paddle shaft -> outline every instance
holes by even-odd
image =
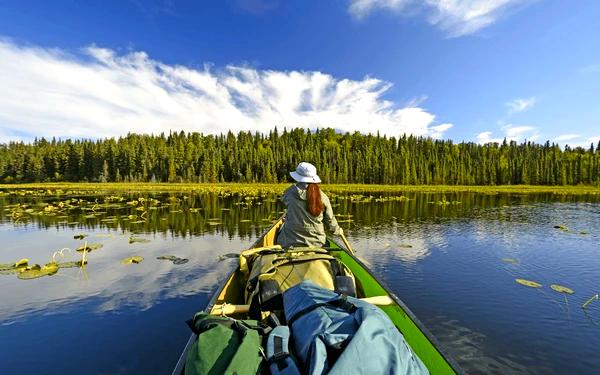
[[[340,233],[340,237],[342,240],[345,246],[350,252],[352,254],[354,254],[354,252],[346,237],[345,236],[344,232]]]

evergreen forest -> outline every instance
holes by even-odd
[[[341,134],[329,128],[313,131],[298,129],[278,131],[276,128],[267,134],[245,132],[216,135],[176,132],[170,134],[148,135],[129,134],[125,137],[94,140],[49,139],[37,139],[32,142],[12,142],[0,145],[0,183],[42,182],[254,182],[284,182],[290,180],[288,174],[301,161],[308,161],[316,165],[324,183],[467,185],[509,185],[519,184],[542,185],[600,185],[600,143],[584,148],[561,147],[557,144],[507,141],[482,145],[469,142],[455,143],[451,141],[411,136],[389,137],[356,133]]]

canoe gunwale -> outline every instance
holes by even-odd
[[[441,344],[437,339],[401,299],[392,292],[388,285],[375,276],[367,266],[351,251],[336,241],[329,237],[328,238],[329,241],[334,244],[342,250],[362,267],[372,278],[376,280],[392,299],[406,314],[443,358],[450,366],[455,373],[461,375],[465,374],[465,372],[446,348],[446,346]]]
[[[184,348],[172,373],[172,375],[179,375],[183,373],[183,371],[187,357],[188,350],[195,341],[195,335],[196,334],[192,333],[189,338]],[[237,269],[238,265],[234,265],[232,269],[225,281],[219,286],[212,296],[204,311],[209,314],[213,307],[216,303],[220,295],[224,290],[228,284],[227,281],[231,279],[235,273]],[[266,235],[282,220],[284,215],[282,215],[278,220],[273,223],[249,248],[253,248],[258,247],[263,240]]]
[[[330,236],[326,239],[338,248],[330,247],[327,250],[343,251],[350,257],[370,276],[376,281],[402,310],[421,332],[426,339],[430,342],[432,346],[447,363],[455,373],[461,375],[465,373],[455,359],[448,351],[423,324],[404,302],[399,297],[395,295],[387,285],[375,276],[367,266],[356,256],[351,251],[334,240]],[[171,375],[179,375],[183,373],[188,350],[195,341],[195,334],[192,333],[186,344]],[[226,280],[220,285],[212,296],[204,311],[209,313],[228,284],[228,282],[235,274],[238,267],[234,266]],[[260,247],[266,235],[283,220],[284,214],[277,220],[248,248]]]

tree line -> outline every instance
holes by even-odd
[[[56,181],[135,182],[289,182],[289,173],[301,161],[309,161],[316,165],[324,183],[482,185],[529,184],[536,185],[600,185],[600,143],[586,147],[564,147],[548,142],[544,143],[505,141],[498,143],[478,144],[470,142],[455,143],[450,140],[442,140],[406,135],[395,137],[362,134],[357,132],[341,134],[329,128],[313,131],[298,129],[279,131],[275,128],[267,134],[245,132],[214,135],[178,132],[156,135],[131,134],[117,139],[36,139],[32,142],[12,142],[0,145],[0,182],[7,183]]]

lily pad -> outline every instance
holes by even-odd
[[[23,280],[39,278],[40,277],[53,275],[57,272],[59,268],[58,264],[54,262],[50,262],[42,267],[35,265],[31,267],[28,267],[18,274],[18,278]]]
[[[568,232],[569,230],[569,228],[564,225],[555,225],[554,228],[556,229],[560,229],[560,230]]]
[[[178,265],[184,264],[188,262],[189,260],[184,258],[180,258],[173,255],[165,255],[157,257],[157,259],[162,260],[168,260],[172,261],[173,264]]]
[[[574,294],[574,291],[571,289],[567,287],[561,285],[555,284],[553,284],[549,287],[555,291],[561,293],[570,294]]]
[[[23,258],[14,263],[2,264],[0,264],[0,271],[14,269],[27,266],[28,262],[28,260],[27,258]]]
[[[79,235],[74,235],[74,239],[82,240],[83,239],[89,235],[85,234],[77,234]]]
[[[239,253],[226,253],[228,254],[220,255],[218,258],[219,261],[222,261],[228,259],[235,259],[239,258]]]
[[[520,284],[526,286],[534,288],[538,288],[542,287],[542,285],[536,282],[524,279],[517,278],[515,281]]]
[[[138,264],[142,262],[144,258],[140,256],[131,256],[133,257],[128,257],[121,260],[121,264]]]
[[[136,243],[147,243],[151,241],[149,240],[144,238],[134,237],[132,235],[129,239],[129,243],[131,244]]]
[[[519,264],[519,261],[513,258],[502,258],[502,261],[508,263],[515,264]]]
[[[412,245],[408,244],[401,244],[397,246],[400,248],[412,248]]]
[[[88,263],[87,260],[81,261],[82,260],[78,261],[75,261],[58,263],[58,267],[61,268],[79,268]]]
[[[158,256],[157,259],[162,260],[170,260],[172,261],[179,258],[173,255],[161,255],[163,256]]]
[[[85,251],[88,252],[99,249],[103,247],[103,245],[99,243],[93,243],[91,244],[83,245],[76,248],[76,251],[81,252]]]

